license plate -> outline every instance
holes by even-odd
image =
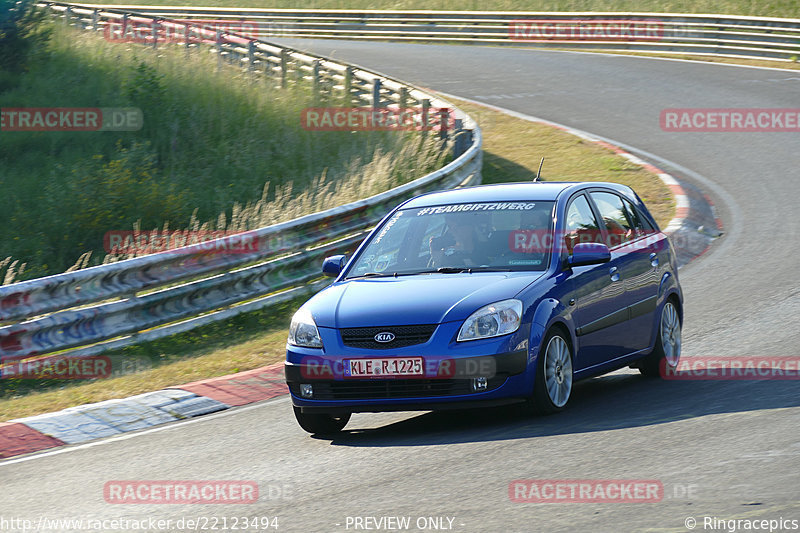
[[[384,377],[423,376],[424,372],[423,357],[397,357],[395,358],[370,358],[350,359],[344,361],[344,377]]]

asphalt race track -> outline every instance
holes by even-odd
[[[646,381],[630,370],[580,383],[566,413],[544,418],[527,418],[513,408],[453,413],[355,414],[345,432],[333,441],[309,437],[296,425],[286,397],[189,421],[0,463],[0,518],[140,519],[148,517],[176,520],[216,516],[219,531],[225,517],[278,517],[279,531],[364,531],[377,525],[364,517],[410,517],[411,532],[434,525],[457,532],[642,531],[688,531],[694,518],[696,531],[712,531],[710,519],[800,520],[800,381]],[[680,270],[686,301],[683,356],[799,356],[800,336],[799,230],[800,142],[796,133],[667,133],[658,126],[663,108],[792,108],[800,103],[800,73],[618,56],[500,48],[321,41],[285,42],[361,65],[427,87],[550,120],[617,141],[699,189],[712,199],[725,230],[706,253]],[[102,487],[109,480],[254,480],[262,487],[259,502],[247,505],[126,505],[106,503]],[[665,487],[662,501],[652,503],[513,503],[509,497],[509,483],[519,479],[595,479],[658,480]]]

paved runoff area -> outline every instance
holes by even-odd
[[[105,437],[211,413],[283,395],[288,391],[283,379],[283,362],[257,369],[226,376],[199,381],[176,387],[138,395],[123,399],[116,399],[74,407],[51,413],[23,418],[0,424],[0,459],[70,444],[78,444]]]

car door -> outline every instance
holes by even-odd
[[[623,355],[624,348],[622,343],[626,318],[626,305],[622,300],[625,290],[619,271],[618,260],[613,254],[610,262],[597,265],[580,266],[571,268],[569,280],[571,291],[568,298],[577,338],[575,365],[576,371],[586,369]],[[571,253],[572,247],[579,242],[603,242],[603,237],[597,217],[585,195],[580,194],[571,199],[565,210],[566,214],[563,229],[567,253]]]
[[[626,354],[645,349],[650,343],[654,315],[656,308],[659,278],[659,260],[657,250],[658,242],[653,238],[653,231],[648,232],[631,202],[614,192],[594,190],[589,194],[599,214],[606,231],[607,244],[616,259],[625,292],[622,298],[628,310],[625,331],[622,342]]]

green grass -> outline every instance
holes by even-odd
[[[542,157],[546,158],[542,167],[541,179],[545,181],[609,181],[631,186],[647,205],[660,227],[664,228],[674,215],[675,205],[674,199],[668,187],[650,172],[603,147],[547,125],[527,121],[494,111],[487,107],[458,100],[453,98],[452,102],[472,116],[482,128],[484,143],[483,183],[530,181],[536,174]]]
[[[528,1],[522,0],[494,0],[490,2],[475,0],[309,0],[302,2],[290,0],[147,0],[136,2],[126,0],[113,0],[109,4],[130,4],[153,5],[243,7],[274,8],[335,9],[444,10],[505,11],[582,11],[688,13],[717,13],[774,17],[800,17],[800,4],[792,0],[772,0],[768,1],[746,0],[551,0]]]
[[[263,311],[248,313],[185,333],[107,353],[113,363],[138,371],[112,378],[85,382],[66,382],[23,380],[0,380],[0,421],[53,411],[70,406],[128,396],[201,379],[215,377],[260,367],[284,359],[286,337],[291,315],[306,298],[300,298]],[[542,174],[545,180],[606,180],[629,184],[641,195],[662,227],[674,215],[674,200],[669,191],[657,177],[604,148],[545,125],[532,123],[496,112],[487,108],[453,100],[479,122],[484,136],[483,183],[527,181],[534,175],[542,156],[547,157]]]
[[[0,283],[24,263],[28,265],[19,280],[62,272],[82,258],[81,266],[98,264],[104,259],[103,236],[107,231],[163,228],[181,229],[206,224],[206,229],[251,229],[350,201],[414,178],[444,164],[432,142],[421,146],[419,136],[394,132],[320,132],[303,130],[300,121],[301,109],[315,105],[309,84],[291,84],[287,90],[276,89],[277,80],[250,76],[241,68],[224,65],[218,72],[216,57],[205,48],[196,48],[188,55],[181,47],[162,47],[155,51],[145,46],[105,42],[102,35],[68,29],[56,23],[48,51],[33,60],[29,71],[15,77],[5,76],[0,92],[0,107],[137,107],[143,110],[144,126],[139,132],[0,132],[0,269]],[[3,261],[7,256],[19,261],[16,265]]]
[[[267,310],[243,314],[224,321],[204,326],[188,332],[106,353],[114,370],[112,378],[89,381],[73,381],[0,379],[0,422],[113,398],[122,398],[132,395],[187,383],[206,378],[225,375],[260,367],[284,359],[286,337],[291,314],[304,302],[302,298],[277,305]]]

